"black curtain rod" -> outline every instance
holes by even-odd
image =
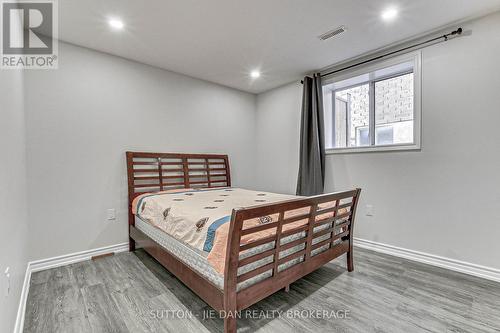
[[[443,42],[448,40],[450,36],[461,35],[463,30],[460,26],[458,29],[451,32],[447,34],[440,36],[415,44],[384,54],[354,64],[332,71],[320,75],[320,77],[323,77],[355,67],[377,60],[378,60],[391,55],[415,48],[443,39]],[[303,83],[303,80],[300,81]]]

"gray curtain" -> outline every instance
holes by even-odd
[[[325,170],[324,116],[323,111],[323,104],[321,78],[319,74],[316,74],[312,77],[304,77],[303,84],[302,117],[301,121],[300,138],[300,149],[299,170],[296,195],[310,196],[323,193],[324,188]]]

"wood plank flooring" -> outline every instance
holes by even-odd
[[[239,332],[442,332],[500,332],[500,284],[493,282],[361,249],[355,248],[355,272],[346,272],[344,257],[338,259],[291,285],[290,293],[281,291],[251,307],[252,312],[238,322]],[[70,333],[87,332],[223,332],[223,321],[218,318],[205,318],[214,314],[208,306],[146,253],[140,250],[133,253],[124,253],[94,261],[88,261],[35,273],[32,277],[27,304],[24,332]],[[281,311],[281,317],[271,310]]]

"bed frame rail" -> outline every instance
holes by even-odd
[[[283,288],[288,289],[290,284],[317,269],[340,255],[347,253],[348,272],[354,269],[352,252],[354,219],[361,189],[353,190],[328,194],[247,208],[233,210],[229,234],[233,236],[228,241],[225,270],[224,307],[227,312],[242,310]],[[238,291],[238,284],[267,272],[269,277],[246,288]],[[248,249],[270,243],[274,244],[272,248],[249,256],[241,256]],[[229,316],[225,320],[225,332],[236,332],[236,316]],[[241,274],[237,270],[244,266],[262,260],[263,264]],[[257,218],[272,222],[246,227],[246,222]],[[259,233],[267,230],[272,232],[267,232],[265,237],[259,237]],[[295,235],[284,243],[280,240]],[[246,237],[254,240],[242,242]]]

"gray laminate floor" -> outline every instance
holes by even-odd
[[[434,332],[500,332],[500,284],[405,260],[356,248],[355,272],[348,274],[342,257],[293,284],[289,293],[281,291],[253,306],[248,318],[239,321],[239,331],[244,332]],[[28,298],[24,332],[61,332],[222,332],[223,322],[219,319],[203,319],[203,316],[212,315],[209,307],[146,253],[139,251],[135,253],[124,253],[95,261],[84,262],[33,274]],[[271,310],[282,311],[280,316]]]

